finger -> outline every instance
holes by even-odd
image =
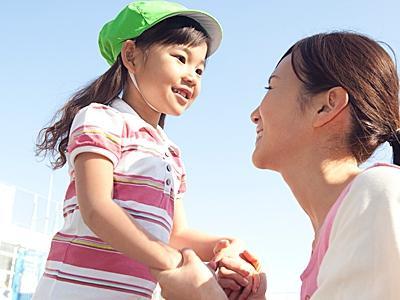
[[[219,251],[212,259],[211,261],[214,262],[219,263],[217,262],[221,261],[222,258],[226,256],[222,251]]]
[[[251,293],[252,289],[253,282],[252,281],[252,277],[249,277],[249,284],[244,288],[243,289],[238,299],[239,300],[244,300],[248,298]]]
[[[228,298],[230,300],[234,300],[238,299],[239,296],[241,292],[240,290],[238,291],[233,291]]]
[[[251,254],[248,250],[244,250],[239,256],[248,262],[253,265],[256,270],[257,271],[259,272],[261,268],[261,265],[259,260],[255,255]]]
[[[207,263],[208,268],[213,271],[215,272],[216,271],[218,266],[216,262],[215,261],[211,261]]]
[[[229,295],[232,294],[232,290],[227,288],[225,289],[223,289],[223,290],[227,296],[227,297],[231,296]]]
[[[258,273],[254,274],[253,275],[253,283],[252,292],[253,294],[257,293],[258,289],[259,288],[261,279],[260,278],[260,274]]]
[[[230,279],[222,278],[221,277],[218,281],[219,285],[224,289],[229,289],[233,291],[236,291],[241,289],[241,286],[239,285],[234,281]]]
[[[226,267],[222,267],[219,269],[218,276],[221,278],[225,278],[234,280],[237,283],[242,286],[247,286],[249,282],[246,278],[239,274],[230,270],[225,268]]]
[[[219,253],[222,249],[226,248],[230,245],[230,241],[226,239],[222,239],[218,241],[215,246],[213,250],[214,255],[215,254]]]
[[[184,249],[182,249],[181,252],[183,260],[183,261],[182,265],[186,265],[192,263],[192,262],[201,261],[199,258],[192,249],[186,248]]]
[[[247,262],[243,260],[238,258],[224,257],[219,261],[218,265],[224,267],[242,275],[242,276],[246,277],[251,274],[251,269],[249,268],[252,268]]]

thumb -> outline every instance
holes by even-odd
[[[182,249],[181,251],[183,259],[183,264],[181,265],[186,265],[192,263],[196,261],[200,261],[200,260],[196,254],[193,250],[189,248],[184,248],[186,249]]]
[[[226,248],[230,245],[230,241],[226,239],[222,239],[218,241],[213,249],[213,251],[214,255],[218,254],[222,249]]]

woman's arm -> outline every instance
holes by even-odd
[[[86,152],[78,155],[75,160],[75,172],[77,197],[81,214],[83,219],[86,224],[99,238],[108,243],[115,249],[136,260],[152,268],[163,270],[175,268],[180,264],[182,258],[180,252],[157,240],[145,231],[115,203],[112,201],[113,183],[113,165],[110,160],[99,154]]]

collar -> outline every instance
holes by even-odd
[[[173,143],[170,140],[163,129],[158,124],[156,129],[144,120],[127,102],[120,98],[116,98],[116,99],[112,101],[110,106],[119,111],[120,112],[130,114],[139,120],[142,128],[146,129],[150,135],[158,141],[164,144],[168,145],[168,148],[171,153],[177,156],[180,156],[180,151],[178,147]]]

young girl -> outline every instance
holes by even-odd
[[[163,130],[164,114],[180,116],[195,100],[199,93],[206,60],[219,46],[222,34],[219,24],[212,16],[200,11],[189,10],[178,4],[161,1],[142,1],[132,3],[123,9],[117,17],[102,28],[99,37],[99,47],[103,56],[111,66],[109,70],[88,86],[75,94],[59,112],[60,116],[55,123],[41,131],[38,147],[38,153],[50,151],[57,154],[57,158],[53,163],[54,168],[60,168],[68,161],[71,180],[64,202],[65,225],[53,238],[46,268],[35,295],[35,299],[150,299],[156,284],[148,268],[163,270],[175,268],[181,264],[182,256],[178,249],[191,246],[205,262],[214,258],[213,248],[217,251],[229,244],[231,253],[239,253],[238,241],[225,237],[216,237],[196,232],[187,227],[182,200],[185,190],[185,172],[178,147],[171,142]]]

